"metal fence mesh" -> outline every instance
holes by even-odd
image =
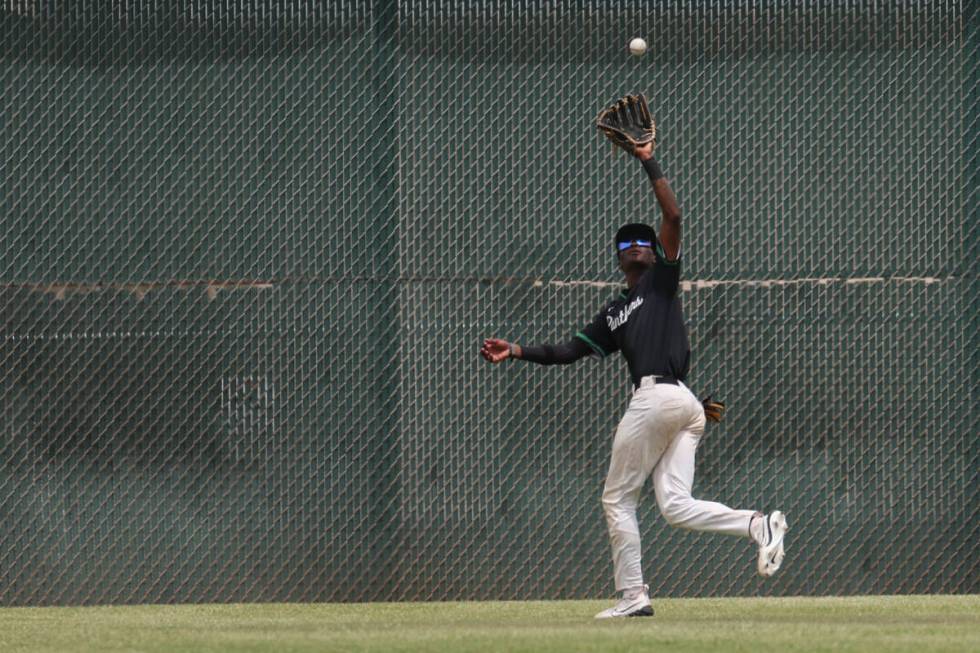
[[[639,167],[610,153],[591,125],[598,109],[628,91],[648,94],[661,137],[658,152],[685,212],[683,300],[694,353],[691,387],[726,400],[730,411],[701,446],[694,494],[736,507],[785,510],[793,526],[785,570],[765,583],[753,577],[752,548],[744,542],[668,529],[649,491],[641,502],[645,570],[653,593],[676,596],[980,591],[977,546],[978,167],[980,24],[973,3],[947,2],[336,2],[293,0],[2,0],[0,235],[0,604],[593,597],[612,593],[611,564],[599,499],[613,430],[628,398],[628,376],[621,360],[556,368],[487,365],[476,355],[481,338],[493,335],[528,343],[562,341],[590,319],[620,283],[608,242],[619,223],[658,220],[655,202]],[[629,57],[624,45],[638,34],[652,45],[645,57]]]

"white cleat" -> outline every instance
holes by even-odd
[[[760,576],[769,577],[779,570],[784,558],[784,541],[788,526],[786,519],[783,513],[779,511],[774,511],[768,515],[760,516],[753,530],[753,537],[758,545],[758,554],[757,569]]]
[[[649,599],[648,592],[648,586],[644,584],[643,591],[633,598],[628,598],[624,597],[616,606],[605,610],[595,615],[595,619],[603,619],[625,617],[630,617],[653,616],[654,612]]]

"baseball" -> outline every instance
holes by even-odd
[[[644,39],[638,37],[631,40],[629,44],[629,50],[633,55],[638,56],[644,54],[647,48],[647,45]]]

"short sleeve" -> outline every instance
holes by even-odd
[[[679,285],[681,256],[679,252],[677,259],[673,261],[668,261],[661,244],[657,242],[655,250],[655,264],[645,274],[641,283],[645,286],[644,290],[652,290],[664,295],[671,296],[676,295]]]
[[[612,335],[606,317],[608,305],[594,318],[592,322],[574,335],[585,342],[596,356],[603,358],[617,351],[618,347]]]

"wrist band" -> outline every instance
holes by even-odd
[[[653,156],[648,159],[641,161],[642,164],[649,177],[654,181],[665,176],[658,162]]]
[[[509,351],[509,354],[510,358],[517,358],[515,351],[515,346],[513,343],[509,343],[508,347]]]

